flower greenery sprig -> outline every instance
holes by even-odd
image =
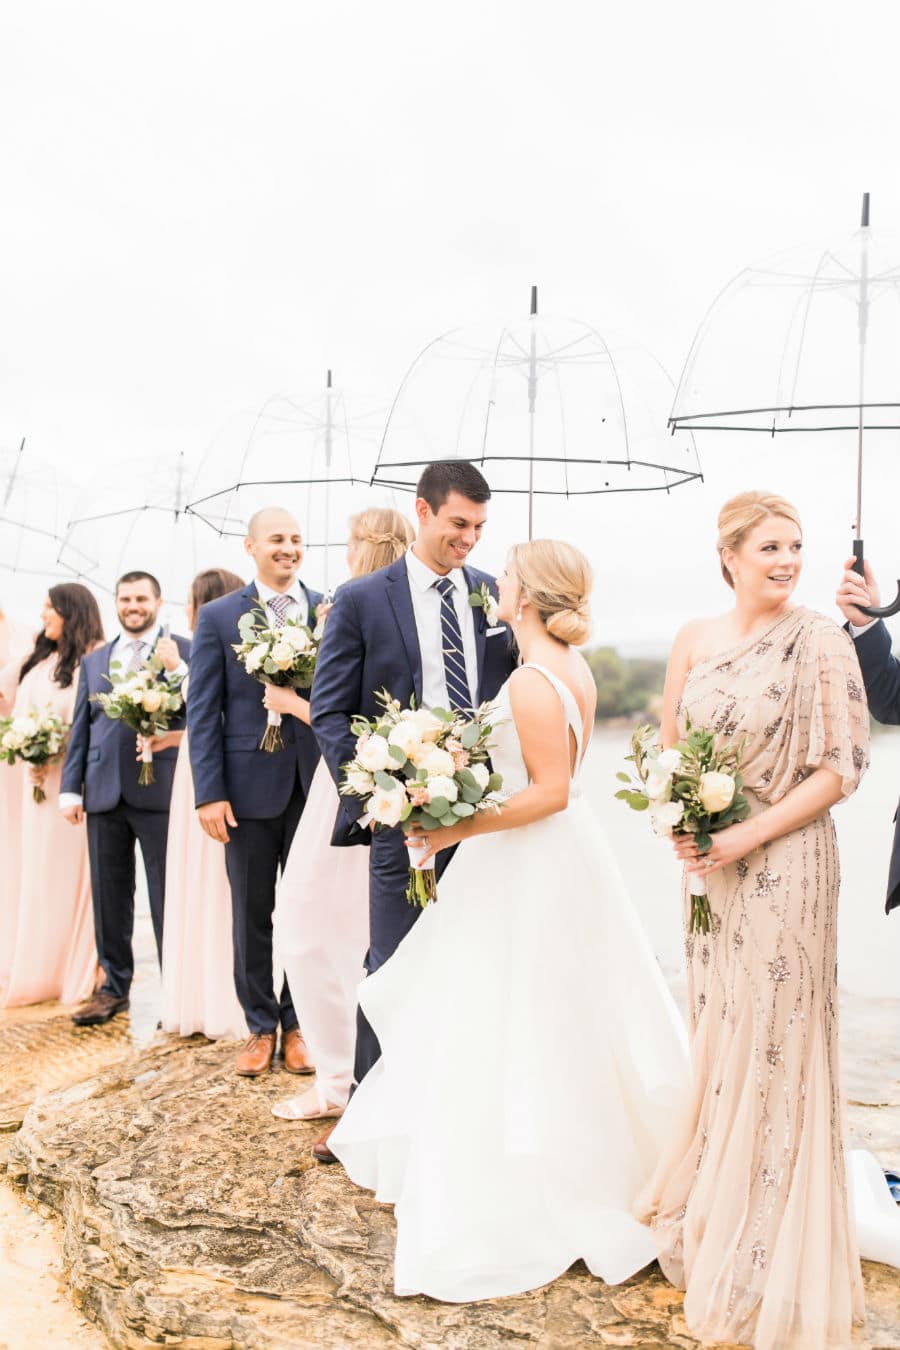
[[[237,626],[242,641],[231,646],[247,673],[261,683],[298,690],[308,690],[312,686],[324,622],[318,622],[315,610],[310,615],[312,627],[290,617],[281,625],[273,628],[262,608],[256,608],[241,616]],[[266,728],[259,747],[269,753],[283,749],[283,739],[280,732],[281,714],[269,709]]]
[[[0,757],[12,766],[18,759],[34,767],[45,765],[61,758],[66,748],[70,727],[48,707],[43,710],[32,709],[25,713],[0,719]],[[41,785],[36,782],[33,786],[33,800],[40,804],[46,800],[46,795]]]
[[[483,582],[479,590],[469,593],[468,598],[469,605],[474,609],[483,609],[488,625],[494,626],[498,620],[498,611],[499,605],[498,601],[487,584]]]
[[[693,835],[701,857],[712,849],[712,834],[743,820],[750,814],[750,804],[742,793],[743,781],[739,771],[747,741],[718,744],[713,730],[693,727],[688,719],[686,738],[668,751],[657,744],[655,729],[648,725],[636,729],[631,740],[632,753],[625,759],[634,765],[633,773],[619,772],[616,778],[627,785],[614,795],[638,812],[648,810],[654,830],[661,835]],[[708,933],[712,925],[712,914],[706,892],[705,877],[689,874],[692,903],[690,931]]]
[[[498,807],[502,779],[489,765],[490,738],[494,729],[492,704],[484,704],[472,714],[416,707],[405,708],[384,689],[375,696],[385,711],[377,718],[354,717],[351,727],[357,738],[354,759],[343,766],[342,794],[359,797],[377,829],[403,826],[407,834],[415,824],[427,831],[452,826],[480,811]],[[436,881],[433,867],[411,867],[406,900],[422,907],[436,898]]]
[[[119,661],[111,661],[108,679],[112,689],[90,696],[110,719],[121,721],[137,733],[141,740],[142,763],[138,781],[142,787],[154,783],[153,756],[150,739],[168,733],[171,718],[184,707],[180,677],[167,677],[161,659],[153,654],[137,671],[126,672]]]

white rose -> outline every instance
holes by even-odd
[[[417,763],[422,753],[422,744],[417,726],[414,722],[401,720],[392,728],[388,738],[390,744],[396,746],[403,751],[406,756]]]
[[[372,774],[362,769],[352,768],[345,773],[345,782],[355,795],[365,796],[372,792],[375,786]]]
[[[26,736],[33,730],[33,720],[31,716],[27,715],[19,715],[13,719],[12,725],[11,729],[19,736]]]
[[[662,752],[657,758],[655,762],[655,771],[669,775],[673,775],[678,772],[681,767],[682,757],[681,752],[675,749],[669,749]]]
[[[413,710],[409,710],[409,720],[417,727],[421,740],[425,742],[435,742],[445,728],[445,723],[427,708],[420,708]]]
[[[487,766],[483,763],[477,763],[469,766],[469,772],[472,774],[482,791],[487,789],[490,776],[490,772]]]
[[[708,772],[700,776],[698,791],[699,798],[705,809],[710,812],[718,812],[726,810],[731,804],[734,798],[736,787],[734,779],[731,775],[717,772]]]
[[[295,657],[294,649],[288,641],[281,639],[273,644],[270,655],[272,660],[280,671],[284,671],[290,668],[294,661]]]
[[[379,770],[384,770],[394,763],[389,751],[388,741],[380,735],[372,735],[358,751],[357,757],[362,768],[373,773]]]
[[[398,782],[394,789],[388,790],[376,787],[368,802],[368,813],[376,823],[388,826],[395,826],[399,824],[407,799],[404,785]]]
[[[281,631],[281,641],[290,645],[294,652],[303,653],[309,650],[311,644],[309,635],[304,628],[297,626],[290,626]]]
[[[432,746],[423,757],[420,762],[419,766],[425,769],[430,777],[434,775],[443,775],[452,776],[455,769],[453,757],[450,753],[436,746]]]
[[[681,822],[684,812],[684,808],[682,802],[669,801],[654,806],[650,812],[651,825],[657,834],[666,836],[671,834],[674,828]]]
[[[453,778],[445,775],[437,774],[428,778],[426,785],[427,790],[432,800],[436,798],[443,798],[452,803],[458,799],[458,787]]]
[[[143,709],[150,714],[156,713],[161,707],[163,702],[163,695],[162,690],[151,688],[144,691],[142,698]]]
[[[266,644],[260,643],[252,649],[245,659],[245,668],[248,674],[252,674],[261,668],[268,654],[268,648]]]
[[[671,784],[671,774],[663,772],[659,772],[655,767],[649,772],[644,789],[651,801],[659,801],[665,798]]]

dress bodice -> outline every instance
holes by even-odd
[[[78,680],[77,670],[70,686],[63,688],[53,680],[58,660],[56,653],[52,653],[28,671],[19,683],[16,693],[14,711],[18,716],[33,710],[44,711],[48,708],[65,722],[71,722],[73,713]]]
[[[491,760],[494,770],[504,778],[500,796],[505,798],[524,790],[530,782],[511,706],[510,689],[510,677],[501,688],[493,704],[496,710],[492,740]],[[549,682],[559,695],[567,721],[567,728],[572,730],[576,743],[575,769],[571,776],[570,797],[580,796],[580,773],[582,761],[583,729],[582,717],[575,698],[565,683],[545,667],[534,663],[526,663],[526,668],[538,670]]]

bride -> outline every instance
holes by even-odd
[[[596,694],[590,668],[574,647],[589,637],[590,566],[580,551],[561,541],[536,541],[513,548],[500,588],[499,616],[512,626],[523,662],[498,695],[493,764],[504,780],[504,807],[427,835],[432,854],[466,841],[441,881],[438,902],[427,909],[391,959],[363,983],[359,1001],[382,1046],[382,1058],[359,1086],[329,1143],[353,1179],[396,1207],[396,1293],[465,1301],[516,1294],[549,1283],[579,1258],[608,1283],[619,1283],[655,1259],[652,1235],[630,1213],[636,1194],[658,1159],[686,1073],[685,1032],[610,851],[579,784],[583,755],[593,726]]]

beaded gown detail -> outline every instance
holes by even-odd
[[[833,823],[829,812],[709,876],[708,893],[714,917],[712,934],[686,936],[690,1033],[692,1037],[692,1088],[685,1110],[674,1125],[654,1178],[639,1202],[639,1212],[652,1223],[662,1268],[671,1281],[686,1290],[685,1313],[691,1333],[706,1341],[748,1342],[761,1350],[809,1350],[849,1344],[852,1323],[865,1315],[861,1272],[847,1190],[839,1074],[836,952],[839,863]],[[742,772],[753,814],[780,800],[821,765],[840,775],[844,798],[855,790],[868,763],[868,713],[856,654],[849,636],[823,615],[793,608],[760,636],[696,665],[688,674],[678,712],[680,734],[692,723],[746,743]]]

